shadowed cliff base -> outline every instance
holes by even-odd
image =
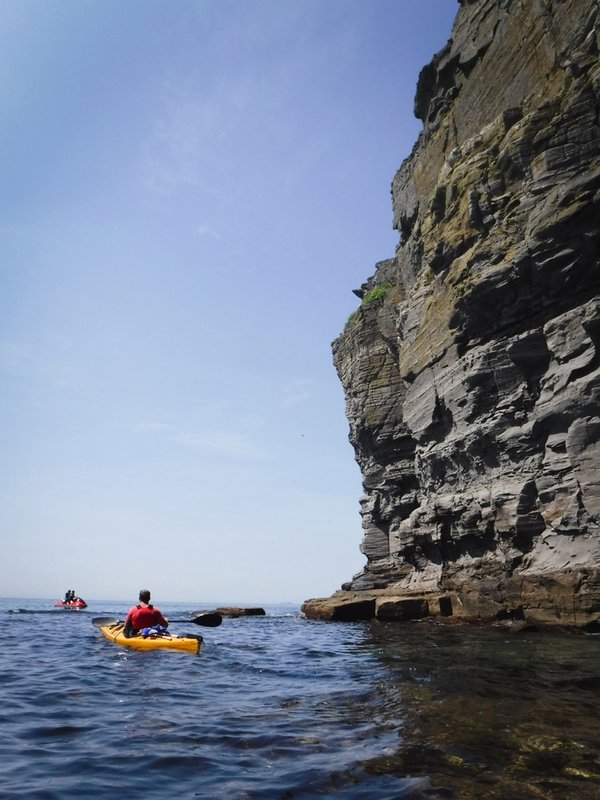
[[[375,274],[355,292],[363,301],[333,345],[334,362],[345,392],[349,434],[363,477],[362,519],[365,568],[330,599],[306,601],[303,612],[312,618],[387,618],[529,619],[538,624],[596,626],[600,618],[600,240],[599,5],[597,0],[476,0],[461,3],[449,43],[420,74],[414,112],[425,123],[417,144],[392,181],[394,219],[400,240],[394,257],[376,265]]]

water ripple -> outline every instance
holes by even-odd
[[[179,653],[126,651],[106,641],[91,624],[91,617],[106,614],[122,616],[126,608],[61,614],[39,607],[14,613],[14,603],[4,604],[3,653],[0,677],[5,696],[0,711],[0,796],[38,800],[123,797],[150,800],[172,796],[216,800],[313,800],[317,798],[397,800],[470,800],[475,798],[565,800],[596,800],[600,794],[599,726],[600,639],[541,634],[516,638],[497,631],[440,629],[423,626],[394,626],[366,623],[335,625],[307,622],[295,614],[268,613],[267,617],[226,620],[220,628],[208,630],[200,657]],[[192,609],[162,609],[180,618]]]

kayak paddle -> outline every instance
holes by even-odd
[[[97,627],[104,627],[116,624],[120,623],[119,622],[118,618],[110,617],[96,617],[91,620],[93,625]]]
[[[169,620],[170,623],[194,624],[207,627],[216,627],[222,624],[222,616],[214,611],[209,613],[204,613],[190,619],[174,620]],[[96,617],[92,619],[92,624],[98,627],[103,627],[118,624],[120,620],[114,617]]]

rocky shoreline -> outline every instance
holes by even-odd
[[[431,619],[448,622],[479,623],[505,622],[524,623],[530,626],[552,626],[583,629],[592,632],[600,632],[600,610],[598,606],[598,588],[600,584],[600,570],[568,570],[550,575],[528,576],[514,576],[502,583],[493,580],[468,583],[446,591],[408,592],[400,587],[391,586],[384,589],[365,591],[340,590],[330,597],[305,600],[301,611],[308,619],[334,621],[354,621],[375,619],[381,621],[408,621]]]

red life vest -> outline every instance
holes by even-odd
[[[151,605],[139,605],[132,611],[131,620],[132,628],[136,631],[142,630],[144,628],[159,624],[163,624],[162,622],[163,618],[161,613]]]

